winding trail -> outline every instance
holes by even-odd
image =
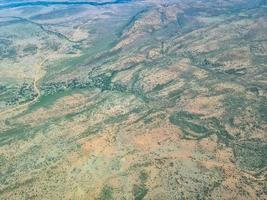
[[[33,101],[34,101],[38,100],[41,95],[41,92],[38,86],[38,83],[42,76],[41,75],[42,67],[44,64],[44,63],[48,61],[48,58],[44,60],[38,65],[38,69],[36,74],[34,78],[34,82],[33,84],[34,90],[37,95]]]
[[[15,111],[19,109],[21,109],[30,105],[31,104],[35,103],[40,98],[41,94],[41,92],[38,86],[38,83],[39,81],[42,77],[41,73],[42,69],[43,66],[45,62],[47,62],[49,58],[45,58],[41,63],[36,65],[37,70],[35,75],[33,85],[35,93],[37,94],[34,99],[30,101],[23,104],[17,105],[19,106],[12,107],[9,109],[5,110],[1,112],[0,113],[0,118],[8,114],[10,114]]]

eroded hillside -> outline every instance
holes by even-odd
[[[155,0],[143,1],[98,1],[98,3],[73,3],[66,1],[54,4],[49,1],[12,2],[0,1],[0,199],[156,199],[267,199],[267,95],[266,91],[267,75],[267,30],[266,1],[238,0],[215,1],[175,0],[171,1]]]

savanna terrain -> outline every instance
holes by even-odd
[[[236,199],[260,200],[267,199],[267,4],[266,0],[110,0],[93,1],[85,0],[78,1],[57,0],[0,0],[0,199],[7,200],[35,199],[124,200]]]

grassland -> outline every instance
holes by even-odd
[[[179,0],[175,1],[145,0],[94,4],[88,3],[76,5],[60,3],[43,6],[41,2],[19,6],[9,6],[13,3],[3,2],[0,8],[0,199],[99,199],[103,200],[120,199],[267,199],[267,193],[267,136],[267,95],[266,90],[267,44],[266,1],[209,1]]]

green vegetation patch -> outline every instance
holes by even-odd
[[[182,111],[172,114],[169,118],[170,122],[175,125],[179,127],[180,127],[183,132],[185,140],[186,139],[201,139],[207,137],[211,134],[211,132],[207,126],[207,122],[201,119],[199,115],[194,114],[187,112]]]
[[[47,95],[42,95],[39,99],[38,101],[28,107],[27,113],[33,112],[39,109],[40,108],[50,108],[57,100],[66,96],[69,96],[82,91],[81,89],[74,89],[72,90],[60,90],[56,93],[52,93]]]
[[[93,126],[95,127],[88,127],[84,132],[80,134],[79,138],[84,138],[88,137],[92,135],[96,135],[98,133],[102,130],[102,127],[98,126]]]
[[[9,144],[17,140],[26,140],[31,133],[30,128],[29,126],[23,125],[17,125],[17,126],[8,130],[7,130],[0,132],[0,146],[4,145]]]
[[[178,99],[182,96],[183,90],[179,89],[178,89],[174,91],[171,91],[168,95],[168,96],[170,99],[175,98],[173,99]]]
[[[23,52],[27,55],[33,55],[37,53],[38,47],[36,45],[32,44],[28,44],[23,50]]]
[[[98,199],[99,200],[110,200],[114,199],[113,196],[113,188],[107,185],[105,185],[102,189],[102,190]]]
[[[258,140],[247,140],[236,143],[233,148],[236,161],[237,164],[241,169],[253,171],[259,171],[267,167],[267,143],[263,141],[256,139]]]
[[[145,186],[144,184],[139,184],[141,185],[135,185],[134,184],[133,189],[132,191],[134,196],[134,200],[140,200],[144,199],[144,198],[146,195],[148,191],[148,190]]]
[[[213,130],[217,136],[220,142],[224,143],[225,145],[229,146],[234,139],[235,139],[234,136],[233,136],[227,132],[222,124],[217,118],[213,117],[208,119],[209,123],[209,126],[212,127]]]
[[[149,176],[146,171],[141,171],[139,177],[140,181],[143,183],[145,183],[149,177]]]
[[[107,74],[109,73],[103,73],[105,74],[101,74],[90,79],[89,81],[93,87],[99,88],[102,90],[100,91],[110,90],[110,86],[113,75],[113,73]]]
[[[235,138],[227,132],[224,127],[217,118],[211,117],[213,118],[202,119],[200,115],[195,114],[183,111],[175,113],[173,113],[169,118],[170,122],[175,125],[182,129],[184,139],[193,139],[197,140],[205,138],[212,134],[216,134],[220,142],[224,143],[228,146],[232,141]]]
[[[5,39],[1,39],[0,37],[0,60],[3,59],[8,58],[12,59],[16,58],[17,54],[16,48],[13,46],[13,42],[11,40]]]

